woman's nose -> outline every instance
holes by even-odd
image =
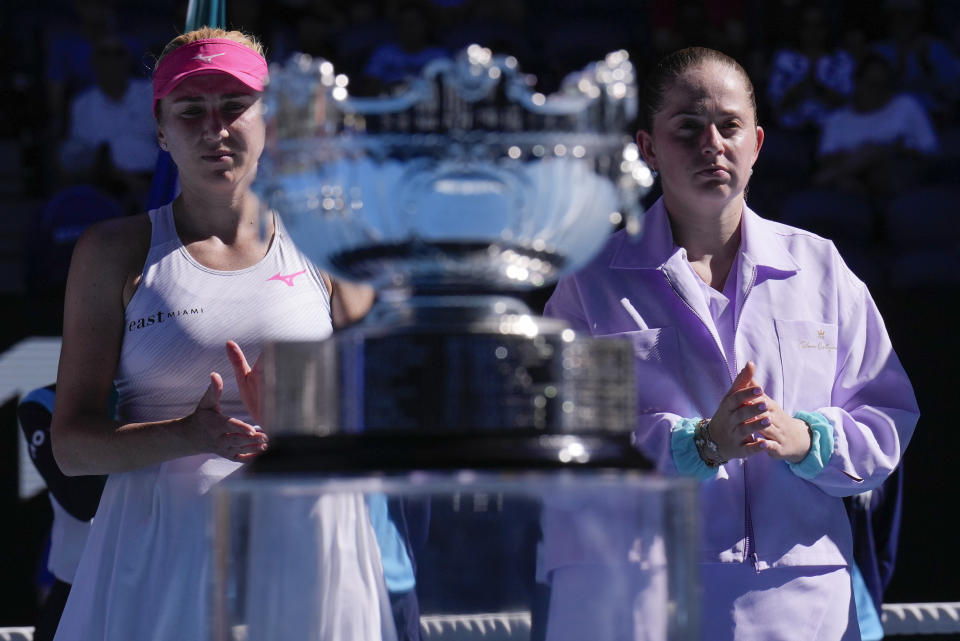
[[[701,147],[704,154],[709,155],[716,155],[722,151],[722,137],[718,129],[715,124],[711,123],[706,126],[702,135]]]
[[[214,109],[209,111],[204,120],[203,134],[205,139],[214,140],[219,140],[227,136],[226,123],[222,117],[218,110]]]

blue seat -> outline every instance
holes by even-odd
[[[884,214],[889,245],[897,252],[904,252],[937,249],[949,251],[960,248],[960,186],[948,184],[933,184],[918,187],[890,201],[885,209]]]
[[[32,288],[56,287],[65,283],[74,245],[83,231],[93,223],[110,218],[124,216],[124,210],[117,200],[90,185],[82,184],[63,189],[51,198],[28,230],[27,239],[26,263],[27,285]]]
[[[890,257],[890,285],[898,290],[927,286],[948,286],[954,288],[960,286],[960,221],[957,216],[960,205],[960,187],[947,184],[924,185],[889,202],[884,211]]]
[[[873,205],[867,198],[831,189],[817,188],[809,188],[792,194],[783,201],[780,212],[780,220],[785,223],[802,228],[835,241],[841,248],[845,245],[857,245],[863,247],[873,247],[876,243],[876,233],[877,213]]]
[[[780,211],[780,221],[812,232],[833,241],[847,264],[857,276],[867,283],[873,291],[885,285],[886,263],[878,246],[878,212],[869,199],[856,195],[825,188],[810,188],[791,194],[784,199]]]

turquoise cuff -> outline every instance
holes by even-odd
[[[820,474],[830,460],[834,444],[834,427],[828,418],[819,412],[807,412],[797,411],[793,417],[803,421],[811,428],[811,446],[810,450],[804,459],[797,463],[787,463],[792,472],[801,478],[811,480]]]
[[[681,475],[695,478],[702,481],[713,477],[717,472],[718,468],[713,468],[707,465],[701,458],[694,442],[693,435],[700,418],[682,418],[671,429],[671,451],[673,460],[678,471]]]

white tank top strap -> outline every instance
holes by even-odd
[[[151,248],[155,246],[163,244],[172,240],[178,240],[174,221],[172,203],[168,204],[156,209],[151,210],[147,213],[151,223]]]

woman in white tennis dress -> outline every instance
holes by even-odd
[[[268,446],[241,398],[252,399],[255,378],[238,343],[253,357],[267,340],[319,340],[330,334],[334,322],[347,322],[361,315],[370,301],[368,292],[331,280],[298,252],[275,215],[265,209],[250,189],[264,143],[261,94],[268,69],[259,44],[246,34],[206,28],[174,38],[158,61],[154,81],[154,108],[161,147],[169,151],[179,170],[181,193],[172,203],[144,215],[108,221],[85,232],[75,250],[66,293],[64,329],[53,430],[54,454],[67,475],[110,474],[57,636],[57,641],[201,640],[209,638],[209,490]],[[114,384],[119,392],[119,421],[107,416],[108,397]],[[237,376],[224,378],[218,373],[232,368]]]

